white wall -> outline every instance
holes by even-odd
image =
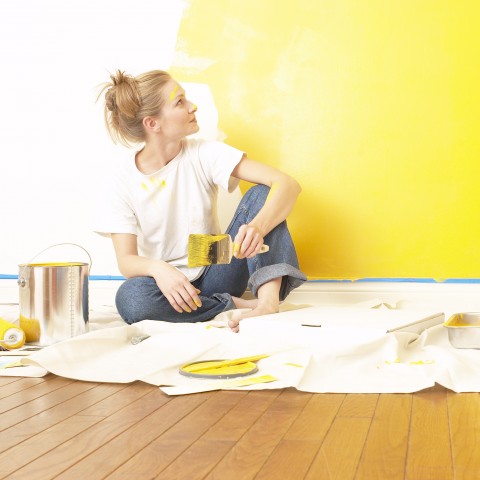
[[[114,145],[106,132],[103,122],[102,101],[96,103],[97,85],[108,80],[108,73],[121,69],[135,75],[151,69],[168,69],[172,62],[180,20],[185,7],[180,0],[101,0],[89,3],[82,0],[1,0],[0,5],[0,83],[1,100],[0,131],[2,148],[0,202],[1,215],[0,274],[17,274],[19,263],[29,262],[34,255],[50,245],[65,242],[80,244],[89,251],[93,259],[92,275],[118,275],[111,242],[91,232],[91,221],[96,191],[109,163],[123,147]],[[41,261],[84,261],[89,258],[79,249],[67,246],[50,250],[36,260]],[[209,104],[203,111],[211,118],[216,117],[216,111],[208,87],[193,84],[190,98],[198,104]]]

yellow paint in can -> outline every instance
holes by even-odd
[[[26,265],[28,267],[68,267],[81,266],[85,265],[84,263],[74,262],[55,262],[53,263],[31,263]],[[21,267],[25,265],[20,265]]]

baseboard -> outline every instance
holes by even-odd
[[[437,304],[441,306],[456,307],[463,310],[480,311],[480,283],[467,283],[415,282],[406,282],[402,281],[396,282],[358,282],[354,281],[350,282],[318,282],[312,281],[304,284],[289,295],[288,300],[297,303],[355,303],[377,298],[383,301],[392,303],[409,302],[425,304]]]
[[[424,283],[414,282],[362,282],[311,281],[304,284],[290,294],[287,300],[292,303],[321,304],[349,304],[378,298],[384,302],[396,303],[405,302],[425,303],[451,307],[456,306],[463,311],[480,311],[480,283],[465,283],[467,284],[431,282]],[[112,304],[116,290],[123,281],[117,280],[91,280],[89,290],[92,305],[105,304]],[[0,279],[0,303],[18,303],[18,286],[15,279]]]

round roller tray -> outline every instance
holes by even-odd
[[[246,362],[234,365],[229,365],[218,367],[214,365],[223,360],[209,360],[205,361],[196,362],[184,365],[179,370],[180,374],[188,377],[218,379],[228,379],[246,376],[257,372],[258,370],[256,363],[252,362]],[[190,367],[195,367],[195,371],[189,371]]]

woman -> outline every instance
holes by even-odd
[[[119,165],[98,212],[95,230],[112,238],[120,272],[127,278],[116,294],[116,307],[124,320],[131,324],[145,319],[184,322],[206,321],[227,310],[250,308],[250,312],[234,314],[229,322],[230,328],[238,333],[241,318],[278,312],[280,303],[290,291],[303,283],[307,278],[298,268],[297,256],[285,221],[301,189],[294,179],[276,169],[251,160],[241,151],[222,143],[185,138],[199,131],[195,116],[196,106],[188,100],[182,87],[167,72],[156,70],[134,77],[118,71],[102,89],[105,99],[104,113],[107,128],[114,142],[119,141],[125,145],[143,144],[143,148],[127,156]],[[189,233],[211,234],[220,233],[216,205],[218,186],[233,191],[240,179],[257,184],[244,195],[227,230],[234,240],[234,257],[230,264],[188,268],[187,255]],[[248,285],[255,298],[251,300],[241,298]],[[256,255],[264,243],[270,246],[269,252]]]

